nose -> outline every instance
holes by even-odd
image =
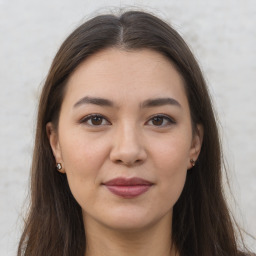
[[[142,140],[141,136],[136,128],[129,125],[123,125],[123,126],[116,130],[115,133],[113,140],[113,145],[112,149],[110,153],[110,160],[115,163],[122,164],[128,166],[138,165],[143,163],[146,159],[147,158],[147,154],[145,148],[145,144],[144,146]]]

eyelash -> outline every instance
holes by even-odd
[[[176,123],[172,118],[167,115],[163,114],[156,114],[158,115],[151,116],[147,122],[145,123],[150,123],[148,122],[153,121],[154,118],[159,118],[163,119],[163,123],[165,120],[165,124],[163,125],[153,125],[152,123],[152,126],[158,127],[160,128],[172,125],[172,124],[176,124]]]
[[[83,118],[80,122],[81,123],[85,123],[89,126],[95,126],[93,127],[99,126],[111,124],[103,115],[99,114],[91,114]],[[108,124],[100,124],[98,125],[88,124],[88,121],[92,121],[93,118],[101,118],[99,119],[107,121]]]
[[[94,127],[106,125],[111,125],[111,124],[107,119],[107,118],[100,114],[91,114],[83,118],[80,122],[80,123],[84,123],[89,126]],[[176,123],[172,118],[167,115],[163,114],[156,114],[158,115],[151,116],[147,122],[146,123],[146,124],[153,120],[155,118],[162,118],[164,123],[165,120],[165,124],[163,125],[157,125],[151,124],[151,126],[154,126],[159,128],[169,126]],[[102,124],[102,123],[97,125],[90,123],[92,124],[88,124],[88,120],[89,121],[91,122],[93,118],[100,118],[100,120],[106,120],[104,121],[108,123]]]

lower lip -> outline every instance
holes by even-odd
[[[106,186],[109,190],[111,192],[114,194],[124,198],[133,198],[138,196],[144,193],[150,189],[151,185],[142,185],[124,186],[110,186],[106,185]]]

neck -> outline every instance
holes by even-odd
[[[161,219],[161,223],[156,223],[148,227],[138,230],[114,230],[98,223],[91,219],[86,221],[86,226],[85,230],[86,234],[86,252],[85,256],[131,256],[129,255],[138,256],[178,256],[175,252],[174,246],[172,246],[171,235],[171,219],[169,215]]]

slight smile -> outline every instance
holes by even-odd
[[[127,179],[127,178],[120,177],[111,180],[102,184],[103,185],[107,187],[109,191],[116,195],[127,199],[136,197],[146,192],[150,189],[153,184],[152,182],[136,177]]]

